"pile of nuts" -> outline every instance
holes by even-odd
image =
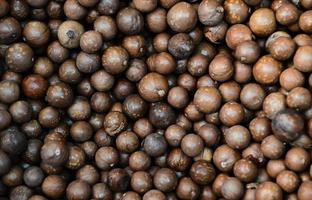
[[[106,200],[222,200],[312,200],[312,192],[312,0],[86,0],[0,0],[0,200],[37,200],[58,199],[81,200],[93,199]]]

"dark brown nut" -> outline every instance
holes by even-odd
[[[297,35],[292,39],[295,41],[295,42],[297,46],[301,46],[312,45],[312,38],[306,34],[299,34]]]
[[[239,98],[240,93],[241,89],[239,84],[234,81],[223,82],[219,87],[219,90],[221,94],[223,99],[225,102],[234,101],[238,100]]]
[[[77,55],[76,62],[76,66],[80,72],[87,73],[92,73],[99,69],[100,67],[100,56],[97,54],[90,54],[82,51]],[[80,84],[82,84],[81,77],[82,76],[81,73],[80,73],[77,72],[72,74],[75,75],[72,79],[69,79],[69,77],[66,78],[68,83],[73,82],[77,82],[81,81]],[[63,64],[64,65],[65,61]],[[61,77],[61,74],[60,75]]]
[[[133,0],[133,4],[135,8],[142,12],[150,12],[156,8],[157,6],[157,0],[147,0],[149,1],[143,0]]]
[[[168,46],[168,50],[175,58],[180,59],[185,59],[190,56],[194,49],[194,42],[192,38],[187,34],[183,33],[180,33],[176,34],[169,39]]]
[[[183,171],[187,170],[190,166],[192,162],[191,158],[189,157],[185,154],[183,152],[180,148],[176,148],[172,150],[171,150],[168,155],[167,158],[167,162],[168,166],[176,171]]]
[[[234,175],[239,179],[244,182],[249,182],[253,181],[257,177],[258,173],[257,165],[253,164],[253,162],[249,160],[245,159],[241,159],[236,162],[233,169]]]
[[[299,188],[297,193],[299,194],[297,195],[299,199],[306,200],[308,200],[310,198],[312,185],[312,181],[308,180],[310,181],[306,181],[301,184]]]
[[[287,168],[293,171],[297,172],[301,172],[307,168],[311,163],[311,157],[308,152],[304,149],[300,147],[294,147],[289,150],[288,151],[285,156],[285,164]]]
[[[263,110],[268,118],[273,119],[273,118],[276,114],[278,112],[285,109],[287,105],[286,104],[286,98],[282,93],[278,92],[274,92],[270,94],[264,99],[263,106]]]
[[[100,0],[98,4],[98,8],[97,8],[99,12],[103,15],[112,15],[116,13],[118,11],[120,4],[119,0]]]
[[[23,169],[19,166],[12,166],[9,172],[6,174],[2,176],[2,180],[3,184],[4,184],[9,187],[14,187],[22,184],[23,182]]]
[[[153,72],[144,76],[139,83],[138,88],[139,94],[146,100],[150,102],[154,102],[162,100],[166,95],[169,89],[168,87],[168,83],[165,77],[157,73]]]
[[[84,32],[84,28],[79,22],[69,20],[64,22],[59,26],[58,31],[58,38],[60,43],[65,47],[70,49],[79,47],[80,39],[82,35]]]
[[[109,90],[113,87],[115,80],[114,76],[113,76],[105,71],[106,70],[99,70],[92,74],[92,75],[90,79],[91,84],[97,91],[104,92]]]
[[[212,189],[215,194],[219,196],[222,196],[221,191],[221,187],[226,179],[230,177],[223,173],[219,173],[221,174],[217,175],[212,185]]]
[[[288,1],[284,0],[273,0],[271,5],[270,6],[270,7],[275,13],[277,10],[278,9],[283,5],[289,3]]]
[[[284,160],[269,160],[267,164],[266,169],[267,172],[270,177],[275,178],[277,177],[279,173],[285,170],[286,170],[286,166]]]
[[[150,71],[154,71],[159,73],[162,74],[169,74],[175,71],[176,67],[176,62],[172,55],[166,52],[162,52],[158,54],[154,54],[147,59],[147,64],[149,68]]]
[[[208,1],[210,0],[205,0],[201,2],[198,7],[198,15],[199,21],[203,24],[207,26],[214,26],[220,23],[223,18],[224,13],[224,9],[220,3],[216,0]]]
[[[47,56],[53,61],[57,63],[61,63],[65,61],[69,56],[69,50],[61,45],[61,43],[57,41],[53,41],[47,48]]]
[[[194,28],[190,33],[189,31],[189,35],[193,40],[196,45],[198,45],[202,42],[203,36],[203,31],[199,28],[198,27]]]
[[[305,80],[305,78],[301,72],[295,68],[286,68],[280,75],[279,82],[282,87],[286,90],[289,91],[297,87],[299,87],[303,85]]]
[[[82,78],[82,74],[79,71],[75,63],[75,61],[70,59],[71,60],[67,60],[60,66],[59,71],[59,76],[60,80],[61,80],[67,83],[72,84],[76,84],[80,82]]]
[[[15,43],[11,45],[10,46],[7,50],[5,56],[5,61],[9,69],[15,72],[24,72],[30,69],[34,63],[34,53],[32,49],[25,43]]]
[[[60,82],[53,85],[52,85],[48,88],[47,93],[47,100],[49,103],[51,105],[58,108],[64,108],[70,106],[70,105],[72,102],[74,97],[73,94],[72,88],[68,85],[64,83]]]
[[[261,199],[265,199],[269,198],[278,200],[282,200],[283,198],[283,193],[280,187],[275,183],[268,181],[266,182],[264,182],[257,186],[259,187],[256,188],[256,192],[255,194],[257,198]]]
[[[204,75],[207,71],[208,70],[207,68],[209,61],[207,57],[201,54],[195,54],[194,56],[190,57],[188,61],[187,66],[189,73],[193,75],[194,76],[200,76]]]
[[[178,180],[175,173],[172,169],[166,168],[161,168],[155,172],[153,179],[153,182],[156,188],[164,192],[168,192],[174,190],[177,185]]]
[[[65,144],[61,142],[51,141],[46,143],[42,146],[40,154],[43,161],[44,162],[53,166],[62,166],[67,161],[69,154],[68,148],[67,148]]]
[[[249,145],[251,136],[250,136],[248,129],[243,126],[239,125],[236,125],[229,128],[229,129],[225,131],[224,136],[225,141],[231,148],[236,149],[243,149],[247,147]]]
[[[254,140],[258,142],[262,141],[266,136],[270,135],[272,131],[270,122],[271,123],[269,119],[265,117],[257,117],[250,121],[249,125],[249,129],[253,139]]]
[[[249,65],[242,63],[238,61],[235,61],[234,64],[234,73],[233,77],[236,82],[239,83],[247,83],[252,77],[252,67]]]
[[[155,198],[159,200],[163,200],[167,199],[166,195],[162,192],[158,190],[154,189],[149,190],[147,193],[146,192],[143,196],[142,200],[151,200]]]
[[[24,20],[29,16],[30,12],[30,8],[27,2],[25,1],[15,0],[11,2],[10,10],[10,14],[15,18],[19,20]]]
[[[213,155],[213,160],[214,164],[220,171],[224,172],[228,172],[232,170],[234,165],[240,158],[240,154],[228,146],[226,145],[222,145],[218,147],[217,147]]]
[[[216,173],[216,172],[212,164],[207,161],[203,160],[198,160],[200,161],[196,161],[191,167],[190,172],[191,179],[198,184],[202,185],[206,185],[210,183],[215,179]]]
[[[259,57],[261,52],[260,50],[261,50],[259,46],[256,42],[250,40],[242,42],[236,46],[235,52],[234,54],[236,59],[237,59],[241,62],[247,64],[251,64],[257,61]]]
[[[160,128],[162,129],[167,128],[167,127],[175,122],[175,117],[176,117],[173,109],[172,108],[172,107],[165,103],[159,102],[152,104],[149,110],[149,114],[148,116],[149,120],[153,126],[154,125],[156,128]]]
[[[147,14],[146,19],[147,25],[152,32],[157,33],[161,33],[166,30],[167,26],[167,20],[166,22],[167,12],[164,8],[158,7],[153,11]]]
[[[151,175],[147,172],[143,171],[136,171],[138,172],[134,172],[132,175],[130,183],[131,187],[134,191],[142,194],[145,193],[151,189],[152,189],[152,179]]]
[[[127,153],[131,153],[135,151],[139,146],[139,140],[137,136],[134,132],[129,131],[125,131],[121,133],[120,133],[116,139],[116,145],[117,149],[121,152]]]
[[[112,136],[117,134],[124,130],[127,126],[127,119],[123,113],[117,111],[113,111],[111,112],[110,112],[105,116],[103,124],[104,129],[108,134]]]
[[[195,27],[197,20],[197,15],[196,11],[192,6],[192,5],[186,2],[180,2],[171,7],[167,14],[167,22],[169,26],[173,31],[178,32],[187,32],[191,30]]]
[[[133,153],[132,153],[130,157],[129,158],[129,167],[134,171],[142,171],[146,170],[150,167],[151,163],[151,159],[145,152],[141,151],[137,151]]]
[[[32,196],[33,192],[31,189],[24,185],[22,185],[15,187],[10,193],[9,197],[11,198],[9,199],[14,199],[27,200]]]
[[[88,199],[91,195],[91,189],[89,185],[89,184],[84,181],[80,180],[76,180],[72,182],[67,186],[66,193],[66,197],[71,200],[76,199]]]
[[[295,111],[293,110],[283,110],[279,112],[278,112],[274,118],[272,122],[272,126],[273,132],[277,138],[278,138],[283,141],[290,142],[295,140],[296,139],[303,133],[304,129],[304,121],[301,115]]]
[[[4,44],[9,44],[17,40],[21,35],[21,27],[17,20],[15,18],[11,17],[6,17],[8,18],[1,18],[0,23],[0,42]],[[2,2],[6,2],[7,3],[6,1],[2,1]],[[4,4],[3,6],[5,6]]]
[[[85,157],[86,157],[84,152],[80,147],[76,146],[73,146],[69,147],[69,154],[68,159],[66,163],[66,167],[69,169],[74,170],[76,170],[82,167],[85,163]]]
[[[115,21],[112,17],[108,16],[101,16],[97,18],[96,19],[94,22],[94,30],[98,32],[102,35],[104,41],[107,41],[113,39],[117,34],[117,25]]]
[[[240,104],[233,101],[231,101],[226,103],[220,108],[219,115],[220,120],[223,124],[227,126],[231,126],[239,124],[243,120],[245,116],[245,112],[243,106]]]
[[[312,47],[311,45],[309,46],[302,46],[298,48],[293,58],[294,66],[297,69],[302,72],[311,72],[312,70],[312,63],[311,65],[312,57]]]
[[[282,68],[281,63],[276,60],[271,56],[270,55],[266,55],[266,56],[261,57],[256,63],[253,68],[253,74],[256,81],[262,84],[270,85],[275,83],[278,81],[280,73],[282,72]]]
[[[148,105],[147,104],[140,96],[136,95],[130,95],[124,100],[123,105],[123,110],[127,116],[128,116],[133,119],[137,119],[143,117],[147,110]]]
[[[198,156],[203,150],[204,148],[204,143],[200,136],[191,133],[184,136],[181,142],[181,148],[182,150],[187,156],[192,157]]]
[[[176,190],[177,196],[181,199],[197,199],[200,194],[200,189],[198,185],[192,181],[192,179],[188,177],[182,177],[179,182]]]
[[[0,82],[0,100],[1,102],[9,104],[14,102],[19,99],[20,93],[20,89],[17,83],[12,81],[6,80],[4,80]]]
[[[50,175],[45,178],[42,184],[42,189],[44,194],[51,198],[59,198],[64,195],[66,188],[66,184],[65,180],[63,180],[60,176],[54,175]]]
[[[217,111],[221,105],[222,98],[220,93],[216,88],[212,87],[200,87],[196,92],[194,96],[194,103],[198,110],[204,113],[209,114]]]
[[[124,33],[130,35],[134,35],[139,33],[142,31],[144,24],[144,19],[142,15],[139,11],[135,9],[130,7],[126,7],[118,12],[116,19],[116,22],[119,30]]]
[[[6,153],[2,150],[0,152],[1,161],[0,164],[0,174],[2,175],[7,174],[10,170],[11,165],[11,161],[8,154]]]
[[[107,170],[115,166],[119,161],[119,157],[118,152],[115,148],[111,147],[102,147],[100,148],[99,148],[95,155],[95,162],[96,166],[102,170]]]
[[[39,112],[38,120],[40,124],[44,127],[51,128],[55,127],[59,124],[60,118],[60,114],[58,110],[53,107],[49,106],[44,108]]]
[[[312,99],[310,91],[308,89],[301,87],[296,87],[289,92],[286,100],[287,102],[288,107],[300,110],[305,110],[309,108],[311,104]]]
[[[125,169],[117,168],[116,168],[109,171],[108,176],[108,185],[112,191],[116,192],[120,192],[125,191],[128,187],[130,181],[130,177]]]
[[[103,41],[102,42],[102,37],[100,33],[95,31],[87,31],[81,35],[80,42],[80,48],[87,53],[93,53],[97,52],[101,48]]]
[[[11,104],[10,108],[9,106],[9,111],[11,115],[14,122],[19,123],[24,123],[30,121],[30,119],[32,115],[32,110],[29,103],[25,101],[16,101],[15,103]]]
[[[217,44],[218,44],[225,38],[227,30],[228,30],[228,25],[225,21],[221,21],[221,22],[214,26],[208,26],[204,28],[204,34],[207,39],[211,42]]]
[[[221,194],[227,199],[231,199],[236,200],[240,199],[243,195],[244,193],[244,189],[243,185],[239,179],[234,177],[230,177],[226,179],[225,180],[221,187]]]
[[[146,42],[143,36],[141,35],[135,35],[133,36],[128,36],[123,39],[122,44],[123,48],[125,48],[129,54],[130,56],[135,57],[141,57],[145,55],[146,49]]]
[[[306,11],[300,15],[299,20],[299,25],[300,29],[304,31],[306,33],[312,33],[312,22],[311,18],[312,12],[311,10],[307,10],[309,11]]]
[[[34,187],[38,186],[42,183],[44,176],[44,174],[41,168],[34,166],[27,168],[24,172],[23,178],[26,185],[30,187]]]
[[[33,99],[37,99],[42,98],[45,94],[48,87],[48,83],[44,78],[39,75],[32,74],[34,75],[30,75],[24,78],[22,84],[23,93],[28,97]]]
[[[215,125],[207,123],[209,124],[205,124],[199,128],[198,133],[198,134],[204,141],[206,145],[210,146],[214,146],[219,142],[221,134],[220,130],[215,126]]]
[[[254,11],[250,17],[249,24],[249,25],[253,33],[258,36],[263,37],[268,36],[273,33],[276,29],[276,25],[277,26],[275,17],[274,13],[271,9],[265,8],[261,8]]]
[[[171,36],[167,33],[160,33],[156,35],[153,39],[153,46],[155,50],[156,51],[160,53],[161,52],[166,52],[168,49],[168,44],[170,37]]]
[[[112,199],[113,194],[109,188],[107,184],[103,183],[96,183],[98,184],[94,184],[92,188],[92,198],[97,199],[103,198],[106,199]]]
[[[260,85],[252,83],[248,83],[250,84],[246,84],[242,89],[240,95],[240,100],[245,107],[252,110],[257,110],[261,108],[265,97],[265,92],[263,88]]]
[[[114,46],[107,49],[106,49],[102,57],[102,65],[107,72],[114,75],[121,73],[126,70],[126,69],[128,65],[128,55],[127,51],[123,48],[118,46]]]
[[[276,11],[275,16],[276,14],[276,19],[280,24],[285,25],[290,25],[296,22],[299,18],[299,12],[296,6],[291,3],[284,3],[286,4],[282,4]]]
[[[160,156],[164,154],[166,152],[168,144],[163,136],[157,133],[151,133],[153,134],[149,134],[145,139],[143,145],[145,151],[148,155],[156,157],[156,156]]]
[[[234,73],[234,69],[231,58],[222,54],[218,54],[210,63],[208,69],[210,77],[216,81],[224,82],[230,79]]]
[[[312,2],[309,0],[300,0],[301,5],[306,9],[311,9],[312,7]]]
[[[25,26],[23,30],[23,36],[24,36],[27,43],[34,47],[40,47],[44,45],[48,42],[50,36],[50,32],[48,27],[43,23],[38,21],[29,21]]]
[[[225,0],[224,5],[225,13],[225,17],[227,21],[231,24],[237,24],[246,21],[249,16],[249,8],[245,3],[243,0]]]
[[[268,49],[271,54],[275,59],[283,61],[288,59],[294,54],[296,46],[294,41],[290,38],[281,36],[281,37],[276,38],[268,47]]]
[[[170,105],[176,108],[184,108],[189,102],[189,96],[187,90],[185,88],[178,86],[171,88],[168,93],[167,100]]]
[[[248,26],[241,24],[238,24],[231,26],[228,30],[226,34],[226,43],[231,49],[235,49],[240,43],[247,41],[251,41],[252,39],[252,33]]]
[[[27,147],[27,140],[25,134],[19,131],[17,127],[13,126],[10,127],[6,129],[1,132],[1,138],[0,145],[2,150],[11,155],[18,155],[25,151]]]
[[[76,0],[69,0],[65,1],[63,8],[65,16],[69,19],[72,20],[80,20],[84,18],[87,14],[87,9],[83,6]]]
[[[196,81],[195,77],[194,77],[191,75],[187,73],[186,73],[179,75],[177,82],[178,85],[188,90],[188,92],[192,92],[195,89],[196,85]]]
[[[263,139],[261,143],[261,150],[265,156],[271,159],[278,159],[284,154],[285,150],[285,145],[273,135],[270,135]]]
[[[276,183],[285,191],[289,193],[294,192],[298,187],[300,183],[300,180],[297,174],[292,171],[288,170],[283,170],[285,171],[280,172],[277,177],[276,179]]]

